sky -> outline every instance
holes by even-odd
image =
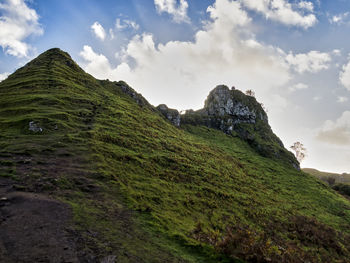
[[[0,0],[0,81],[47,49],[58,47],[70,54],[81,67],[97,79],[124,80],[155,106],[162,103],[179,110],[202,108],[207,94],[217,85],[222,84],[242,90],[254,89],[258,101],[263,103],[268,111],[269,121],[273,130],[282,140],[287,148],[297,141],[302,142],[307,150],[307,156],[300,166],[333,172],[350,172],[350,1],[346,0],[112,0]]]

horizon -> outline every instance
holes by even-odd
[[[273,1],[230,0],[202,1],[171,0],[127,1],[101,1],[97,4],[87,0],[83,6],[76,1],[6,0],[0,6],[1,23],[0,42],[0,80],[44,51],[56,46],[69,53],[76,62],[87,72],[99,79],[123,80],[155,106],[162,103],[179,110],[203,108],[205,98],[215,86],[222,84],[244,91],[250,89],[255,91],[257,100],[267,106],[270,126],[288,149],[296,141],[303,142],[309,154],[301,166],[328,172],[350,173],[350,102],[350,48],[343,44],[350,40],[350,36],[345,34],[350,28],[350,4],[340,0],[329,3],[321,1],[295,1],[279,0],[280,5],[273,6]]]

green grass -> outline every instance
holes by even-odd
[[[326,172],[319,171],[315,169],[309,168],[303,168],[303,171],[309,174],[314,176],[319,179],[326,182],[329,181],[333,183],[341,183],[350,184],[350,174],[343,173],[341,174]],[[329,180],[332,179],[334,180]]]
[[[296,170],[281,160],[261,156],[245,141],[213,129],[194,125],[184,125],[179,129],[173,126],[148,104],[138,105],[134,99],[121,91],[122,82],[98,81],[82,71],[65,53],[52,49],[16,72],[0,84],[0,174],[7,174],[8,169],[13,169],[23,185],[44,192],[48,191],[59,199],[71,205],[74,213],[73,224],[83,238],[82,249],[93,253],[99,258],[111,254],[118,255],[118,262],[233,262],[235,257],[251,261],[270,258],[274,262],[289,262],[288,257],[306,259],[311,256],[315,260],[310,262],[346,262],[350,255],[347,239],[350,232],[350,203],[322,182],[307,174]],[[28,130],[30,120],[37,122],[44,131],[35,133]]]

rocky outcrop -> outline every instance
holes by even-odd
[[[180,113],[175,109],[171,109],[166,106],[168,105],[162,104],[161,104],[155,108],[167,119],[174,125],[179,128],[181,121]]]
[[[127,84],[124,82],[119,80],[118,85],[120,85],[122,92],[123,92],[128,95],[140,106],[150,105],[146,99],[140,94],[138,93]]]
[[[232,132],[238,124],[244,123],[251,124],[255,124],[260,121],[267,124],[268,120],[267,116],[261,106],[254,97],[248,96],[242,93],[241,91],[233,89],[230,90],[227,86],[220,85],[210,92],[205,102],[205,106],[201,112],[202,116],[207,116],[208,122],[208,126],[218,128],[226,133],[232,133]]]
[[[241,133],[243,132],[238,128],[240,124],[251,124],[251,127],[261,123],[264,125],[268,126],[268,117],[260,103],[258,103],[254,97],[246,95],[240,91],[233,88],[230,90],[226,85],[220,85],[211,91],[207,98],[203,109],[197,111],[189,110],[183,115],[182,120],[185,123],[192,123],[198,121],[198,124],[204,124],[209,127],[219,129],[228,134],[231,134],[235,131]]]
[[[299,164],[292,153],[285,149],[282,142],[273,132],[268,123],[268,117],[261,104],[252,96],[246,95],[242,92],[234,88],[230,89],[226,86],[220,85],[210,92],[205,102],[204,108],[197,111],[189,110],[181,116],[181,124],[204,125],[208,127],[218,129],[230,135],[239,137],[246,141],[262,155],[268,157],[287,160],[294,168],[299,169]]]

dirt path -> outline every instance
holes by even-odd
[[[12,185],[12,181],[8,179],[0,178],[0,262],[14,263],[35,262],[70,263],[80,262],[78,258],[72,231],[69,226],[69,222],[71,218],[71,210],[67,205],[44,195],[24,192],[14,191]]]

